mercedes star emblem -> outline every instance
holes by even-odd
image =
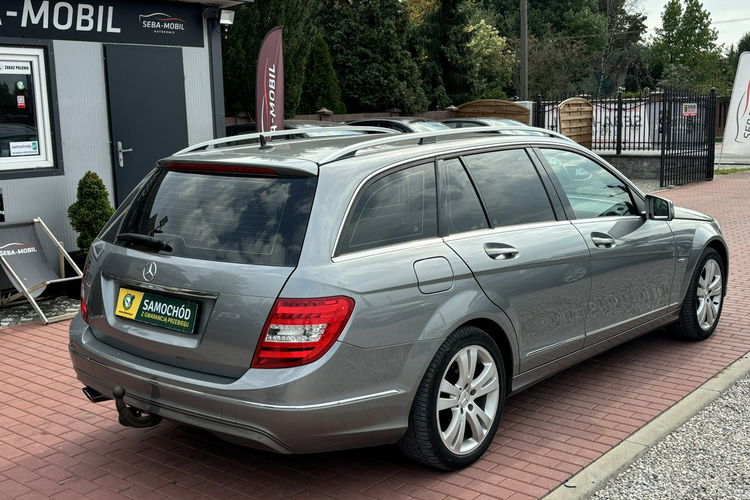
[[[143,278],[147,281],[151,281],[155,278],[157,271],[157,267],[156,263],[152,261],[147,264],[144,268],[143,273]]]

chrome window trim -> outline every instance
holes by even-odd
[[[604,216],[596,217],[590,217],[578,219],[570,219],[569,221],[573,223],[586,223],[598,221],[607,221],[626,220],[635,219],[644,220],[644,217],[641,215],[630,214],[628,215]]]
[[[424,163],[424,159],[435,164],[435,154],[429,154],[402,161],[382,167],[369,174],[359,183],[349,201],[339,226],[331,253],[331,260],[334,262],[340,261],[342,257],[350,255],[354,253],[360,254],[374,250],[378,250],[388,246],[396,246],[411,243],[420,240],[413,240],[409,242],[379,246],[371,249],[354,252],[349,252],[336,256],[336,250],[339,245],[344,226],[349,216],[355,200],[359,197],[361,190],[374,178],[386,174],[389,170],[393,170],[412,165],[416,166]]]
[[[622,182],[627,186],[632,194],[640,198],[642,202],[645,202],[645,194],[612,164],[594,152],[588,149],[569,144],[546,144],[542,145],[530,145],[529,148],[531,148],[539,159],[542,166],[548,171],[548,175],[553,176],[557,175],[552,170],[543,153],[542,149],[552,149],[563,150],[580,154],[598,165]],[[553,186],[556,188],[553,181]],[[563,192],[566,197],[568,196]]]
[[[546,221],[520,224],[501,226],[458,233],[456,233],[443,237],[444,242],[455,241],[484,236],[484,235],[488,236],[508,232],[514,232],[526,229],[550,227],[564,225],[571,225],[573,221],[565,219],[567,220],[556,221]]]
[[[167,293],[190,296],[198,298],[204,298],[214,299],[218,298],[218,293],[201,291],[155,284],[147,282],[118,277],[108,273],[102,272],[102,276],[106,279],[125,285]]]
[[[397,169],[411,164],[418,165],[426,160],[434,162],[440,160],[458,158],[467,154],[495,151],[499,151],[507,149],[523,149],[527,151],[537,146],[531,141],[517,141],[519,142],[487,144],[479,145],[463,148],[457,148],[452,151],[434,152],[417,156],[381,167],[369,174],[359,183],[349,201],[337,231],[330,257],[333,262],[341,260],[344,255],[366,252],[350,252],[336,256],[336,250],[339,245],[344,225],[348,218],[354,202],[358,197],[364,186],[370,182],[373,178],[385,173],[392,169]],[[504,136],[498,135],[497,137],[508,137],[524,139],[524,136]],[[550,144],[557,144],[556,141]],[[385,247],[376,247],[380,249]]]
[[[435,237],[423,238],[406,242],[384,245],[364,250],[346,253],[338,256],[332,257],[332,262],[341,262],[387,253],[423,247],[439,243],[443,243],[443,239],[439,237]]]

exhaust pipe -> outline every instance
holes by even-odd
[[[100,393],[94,389],[87,386],[82,389],[82,391],[89,401],[93,403],[97,403],[110,400],[113,399]]]
[[[125,390],[123,387],[118,385],[113,388],[113,396],[115,400],[116,406],[119,416],[119,423],[124,426],[139,428],[151,427],[159,424],[162,418],[158,415],[128,405],[124,402]]]

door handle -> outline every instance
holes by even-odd
[[[519,251],[515,248],[511,246],[505,244],[499,243],[485,243],[483,246],[486,253],[489,257],[495,260],[506,260],[515,258],[519,255]]]
[[[615,239],[605,233],[593,232],[595,233],[591,233],[591,239],[595,246],[599,248],[614,248],[616,245]]]
[[[119,167],[124,167],[124,158],[123,153],[133,152],[133,148],[123,148],[122,143],[121,141],[117,141],[117,147],[118,159]]]

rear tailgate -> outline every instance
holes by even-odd
[[[122,350],[145,358],[183,368],[233,378],[239,377],[249,369],[259,337],[274,301],[297,264],[315,190],[316,177],[275,173],[267,169],[217,169],[209,165],[182,165],[171,168],[157,168],[142,186],[140,192],[119,210],[93,250],[88,272],[89,289],[85,292],[93,333],[98,339]]]

